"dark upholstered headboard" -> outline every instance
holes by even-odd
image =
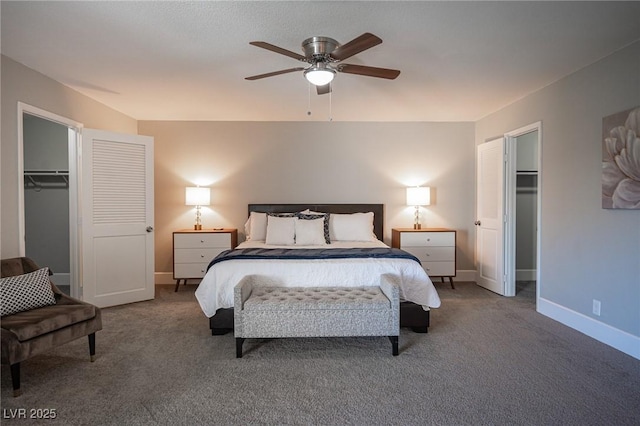
[[[252,212],[279,213],[292,212],[297,212],[307,209],[318,212],[344,214],[353,213],[359,213],[374,212],[374,233],[379,240],[383,241],[383,225],[384,223],[383,204],[248,204],[248,210],[249,214]]]

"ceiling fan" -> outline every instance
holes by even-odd
[[[263,41],[254,41],[249,44],[305,62],[311,65],[304,67],[298,67],[247,77],[246,80],[255,80],[293,72],[302,71],[306,79],[317,87],[317,91],[319,95],[331,92],[331,82],[337,72],[389,79],[394,79],[400,74],[399,70],[341,63],[340,62],[370,48],[382,43],[380,38],[370,33],[366,33],[342,45],[332,38],[316,36],[307,39],[302,42],[303,55],[279,47]]]

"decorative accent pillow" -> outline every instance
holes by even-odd
[[[0,310],[1,316],[9,315],[24,311],[51,305],[56,303],[54,294],[49,279],[49,269],[46,267],[33,272],[21,275],[6,277],[0,279],[0,293],[1,297]]]
[[[377,239],[373,231],[373,212],[366,213],[340,214],[330,214],[330,237],[331,241],[374,241]]]
[[[269,245],[295,245],[295,217],[291,216],[285,217],[271,215],[267,215],[267,221],[266,238],[265,242]]]
[[[310,246],[325,245],[326,243],[324,230],[325,226],[325,219],[321,217],[314,219],[302,219],[298,217],[294,218],[295,224],[295,245]]]
[[[268,213],[269,216],[280,217],[294,217],[299,213],[293,212],[284,212],[282,213]]]
[[[330,219],[330,214],[326,213],[307,213],[304,211],[297,214],[297,218],[304,220],[315,220],[321,218],[323,219],[323,231],[325,242],[325,244],[331,244],[329,223]],[[297,239],[296,242],[297,245]]]

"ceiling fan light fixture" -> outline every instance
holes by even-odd
[[[323,86],[330,83],[333,79],[335,75],[335,71],[325,66],[320,66],[320,63],[303,72],[305,77],[311,84],[318,86]]]

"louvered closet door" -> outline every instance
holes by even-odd
[[[81,213],[82,257],[82,289],[83,299],[100,307],[106,307],[145,300],[154,299],[153,168],[153,137],[120,134],[88,129],[82,131],[82,209]]]

